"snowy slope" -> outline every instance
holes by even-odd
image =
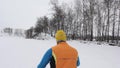
[[[46,50],[50,48],[52,46],[56,45],[56,43],[54,39],[50,40],[33,40],[15,37],[0,37],[0,68],[37,68],[37,66],[39,63],[42,57]],[[78,50],[80,58],[81,64],[78,68],[120,68],[120,47],[114,46],[114,47],[106,45],[98,45],[95,43],[89,42],[91,43],[85,43],[78,41],[67,41],[68,43]],[[49,68],[49,64],[48,66],[45,68]]]

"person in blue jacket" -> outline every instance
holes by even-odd
[[[47,50],[47,51],[44,55],[41,61],[37,67],[38,68],[45,68],[48,63],[50,63],[50,68],[78,68],[76,67],[80,65],[80,59],[78,55],[78,53],[76,49],[70,46],[66,43],[66,35],[64,31],[62,30],[58,30],[55,36],[57,43],[57,45]]]

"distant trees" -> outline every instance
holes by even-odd
[[[3,29],[4,33],[6,33],[10,35],[12,35],[13,31],[12,28],[5,28]]]
[[[26,38],[29,38],[27,39],[32,38],[33,38],[33,34],[34,28],[32,26],[31,28],[26,30],[25,33]]]
[[[44,32],[45,34],[49,32],[48,29],[49,31],[49,23],[47,22],[49,22],[47,17],[45,16],[43,17],[38,18],[36,23],[35,27],[31,27],[31,28],[26,30],[25,35],[26,33],[26,38],[34,38],[34,37],[39,35],[40,34],[42,33],[40,32]]]
[[[64,27],[64,25],[65,21],[64,23],[65,17],[65,13],[61,6],[58,5],[58,0],[51,0],[51,5],[52,3],[53,8],[52,8],[54,12],[53,15],[53,23],[54,21],[56,28],[57,26],[57,30],[62,29],[64,30],[65,25]]]
[[[24,30],[20,29],[14,29],[13,35],[15,36],[24,37],[25,35]]]
[[[5,28],[4,28],[2,33],[6,34],[7,37],[7,35],[10,36],[15,36],[24,37],[25,35],[24,30],[20,29],[15,29],[7,27]]]
[[[115,43],[117,40],[117,43],[120,37],[119,33],[120,31],[120,1],[118,0],[105,0],[101,1],[97,0],[74,0],[74,5],[69,5],[65,3],[61,4],[59,4],[58,0],[51,0],[52,10],[53,11],[52,14],[51,18],[49,18],[46,16],[38,18],[35,27],[33,29],[33,36],[41,33],[42,32],[51,34],[51,36],[54,36],[55,32],[60,29],[63,29],[66,33],[69,39],[75,38],[74,39],[88,40],[92,41],[94,38],[97,41],[103,41]]]

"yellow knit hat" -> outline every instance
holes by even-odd
[[[56,41],[66,41],[66,35],[64,31],[62,30],[58,30],[55,35]]]

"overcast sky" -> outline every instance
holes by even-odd
[[[37,18],[41,16],[46,16],[44,15],[48,16],[50,15],[52,10],[51,9],[50,4],[50,0],[0,0],[0,28],[8,27],[15,28],[21,28],[25,29],[30,28],[30,27],[35,25]],[[65,1],[66,2],[71,0],[60,0],[58,1],[63,2]]]

